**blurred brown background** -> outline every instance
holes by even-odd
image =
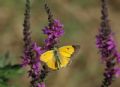
[[[100,87],[101,82],[103,78],[102,74],[104,69],[104,67],[101,62],[100,60],[100,56],[96,47],[95,42],[95,36],[97,33],[99,27],[100,19],[100,9],[101,11],[100,4],[100,0],[48,0],[49,5],[53,13],[55,18],[60,19],[63,24],[64,24],[65,34],[61,39],[60,45],[69,44],[80,44],[81,46],[80,52],[78,56],[74,59],[71,65],[66,68],[62,69],[58,71],[49,73],[49,75],[46,79],[46,87]],[[0,0],[0,53],[2,54],[9,50],[12,57],[10,60],[11,60],[13,64],[22,62],[20,57],[22,54],[23,46],[22,35],[22,31],[23,27],[22,27],[24,16],[24,8],[25,0]],[[44,9],[43,5],[44,5],[42,0],[31,0],[32,2],[31,26],[32,36],[33,40],[37,42],[41,46],[45,37],[41,31],[42,28],[46,25],[47,25],[47,16]],[[120,51],[120,37],[120,28],[119,30],[120,22],[120,0],[108,0],[109,2],[109,10],[110,22],[112,29],[115,33],[115,36],[116,42],[118,46],[118,50]],[[24,75],[18,78],[11,81],[11,84],[15,84],[19,87],[29,87],[29,82],[28,77],[25,73]],[[120,87],[120,79],[117,79],[113,84],[111,87]]]

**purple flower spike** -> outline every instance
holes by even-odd
[[[102,15],[101,19],[102,19],[101,25],[99,31],[99,33],[96,37],[96,45],[99,50],[99,51],[101,55],[101,59],[104,61],[106,69],[105,67],[104,78],[104,79],[102,83],[101,87],[109,87],[112,83],[113,80],[116,74],[117,75],[119,74],[119,70],[117,70],[117,73],[115,68],[117,63],[120,59],[120,57],[118,51],[117,51],[115,42],[113,38],[113,32],[112,32],[110,27],[109,25],[108,14],[108,10],[106,4],[107,6],[107,0],[101,0],[102,6],[102,12],[101,10]]]
[[[32,46],[31,41],[30,28],[30,5],[29,7],[30,1],[28,0],[26,0],[26,7],[24,17],[25,15],[24,22],[23,27],[24,27],[23,31],[24,39],[23,37],[24,43],[24,53],[22,57],[23,60],[22,65],[23,66],[25,66],[29,64],[30,62],[31,56],[29,55],[33,55],[31,53],[32,51],[31,44]]]
[[[48,15],[48,26],[47,26],[43,29],[43,33],[48,36],[47,37],[45,40],[45,44],[43,48],[45,53],[46,50],[50,50],[56,46],[58,42],[60,37],[64,34],[63,26],[64,25],[60,23],[60,21],[55,19],[54,21],[53,16],[51,13],[51,11],[48,6],[46,2],[45,3],[45,8],[46,12]],[[42,68],[40,78],[42,83],[37,85],[39,85],[39,87],[45,87],[44,80],[46,77],[49,71],[47,66],[45,65],[43,65]]]
[[[32,43],[32,42],[30,34],[30,1],[28,0],[26,0],[26,4],[25,17],[23,26],[24,26],[23,32],[24,38],[24,53],[22,58],[23,58],[22,66],[24,66],[28,65],[30,68],[29,72],[28,70],[29,76],[30,78],[31,76],[31,87],[40,87],[37,85],[41,83],[40,77],[41,71],[41,63],[39,57],[43,51],[40,46],[39,48],[36,43]]]

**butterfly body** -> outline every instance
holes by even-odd
[[[47,66],[52,69],[55,70],[59,69],[63,67],[66,67],[71,59],[71,57],[75,52],[76,48],[74,46],[70,45],[66,46],[65,46],[58,48],[59,47],[54,47],[53,50],[51,50],[47,51],[40,56],[40,60],[45,63],[46,63]]]
[[[58,70],[60,67],[61,62],[60,59],[60,54],[57,47],[54,47],[53,51],[55,58],[55,66]]]

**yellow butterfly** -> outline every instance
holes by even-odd
[[[80,47],[78,45],[74,46],[76,45],[67,45],[69,46],[64,46],[59,48],[55,47],[54,46],[53,50],[51,50],[47,51],[40,56],[40,60],[47,64],[48,67],[54,70],[61,69],[59,68],[66,67],[70,60],[72,55],[75,53],[77,47],[78,48]]]

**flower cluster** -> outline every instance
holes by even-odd
[[[43,33],[47,35],[48,36],[46,40],[45,38],[45,44],[47,48],[45,49],[49,49],[53,48],[54,45],[57,44],[58,38],[62,36],[64,34],[63,25],[64,24],[61,24],[59,20],[55,19],[52,24],[53,25],[47,26],[43,29]]]
[[[109,25],[108,14],[108,10],[106,4],[107,4],[106,0],[101,0],[102,6],[102,12],[101,10],[102,15],[101,20],[102,18],[101,26],[99,30],[99,33],[96,37],[96,45],[99,50],[99,51],[101,55],[102,60],[105,64],[105,68],[106,66],[104,74],[104,79],[102,83],[101,87],[107,87],[111,85],[113,80],[115,77],[115,76],[119,76],[120,72],[120,69],[115,67],[118,65],[116,64],[120,62],[120,56],[116,48],[116,45],[114,40],[113,37],[114,34],[113,33],[111,30],[110,26]]]
[[[96,36],[97,39],[96,44],[98,49],[99,47],[100,52],[102,57],[101,57],[104,62],[107,62],[108,58],[107,60],[108,57],[112,57],[112,56],[118,60],[119,62],[119,55],[116,49],[116,45],[114,39],[113,38],[113,34],[109,34],[106,38],[106,36],[104,36],[104,32],[100,32],[100,34]]]

